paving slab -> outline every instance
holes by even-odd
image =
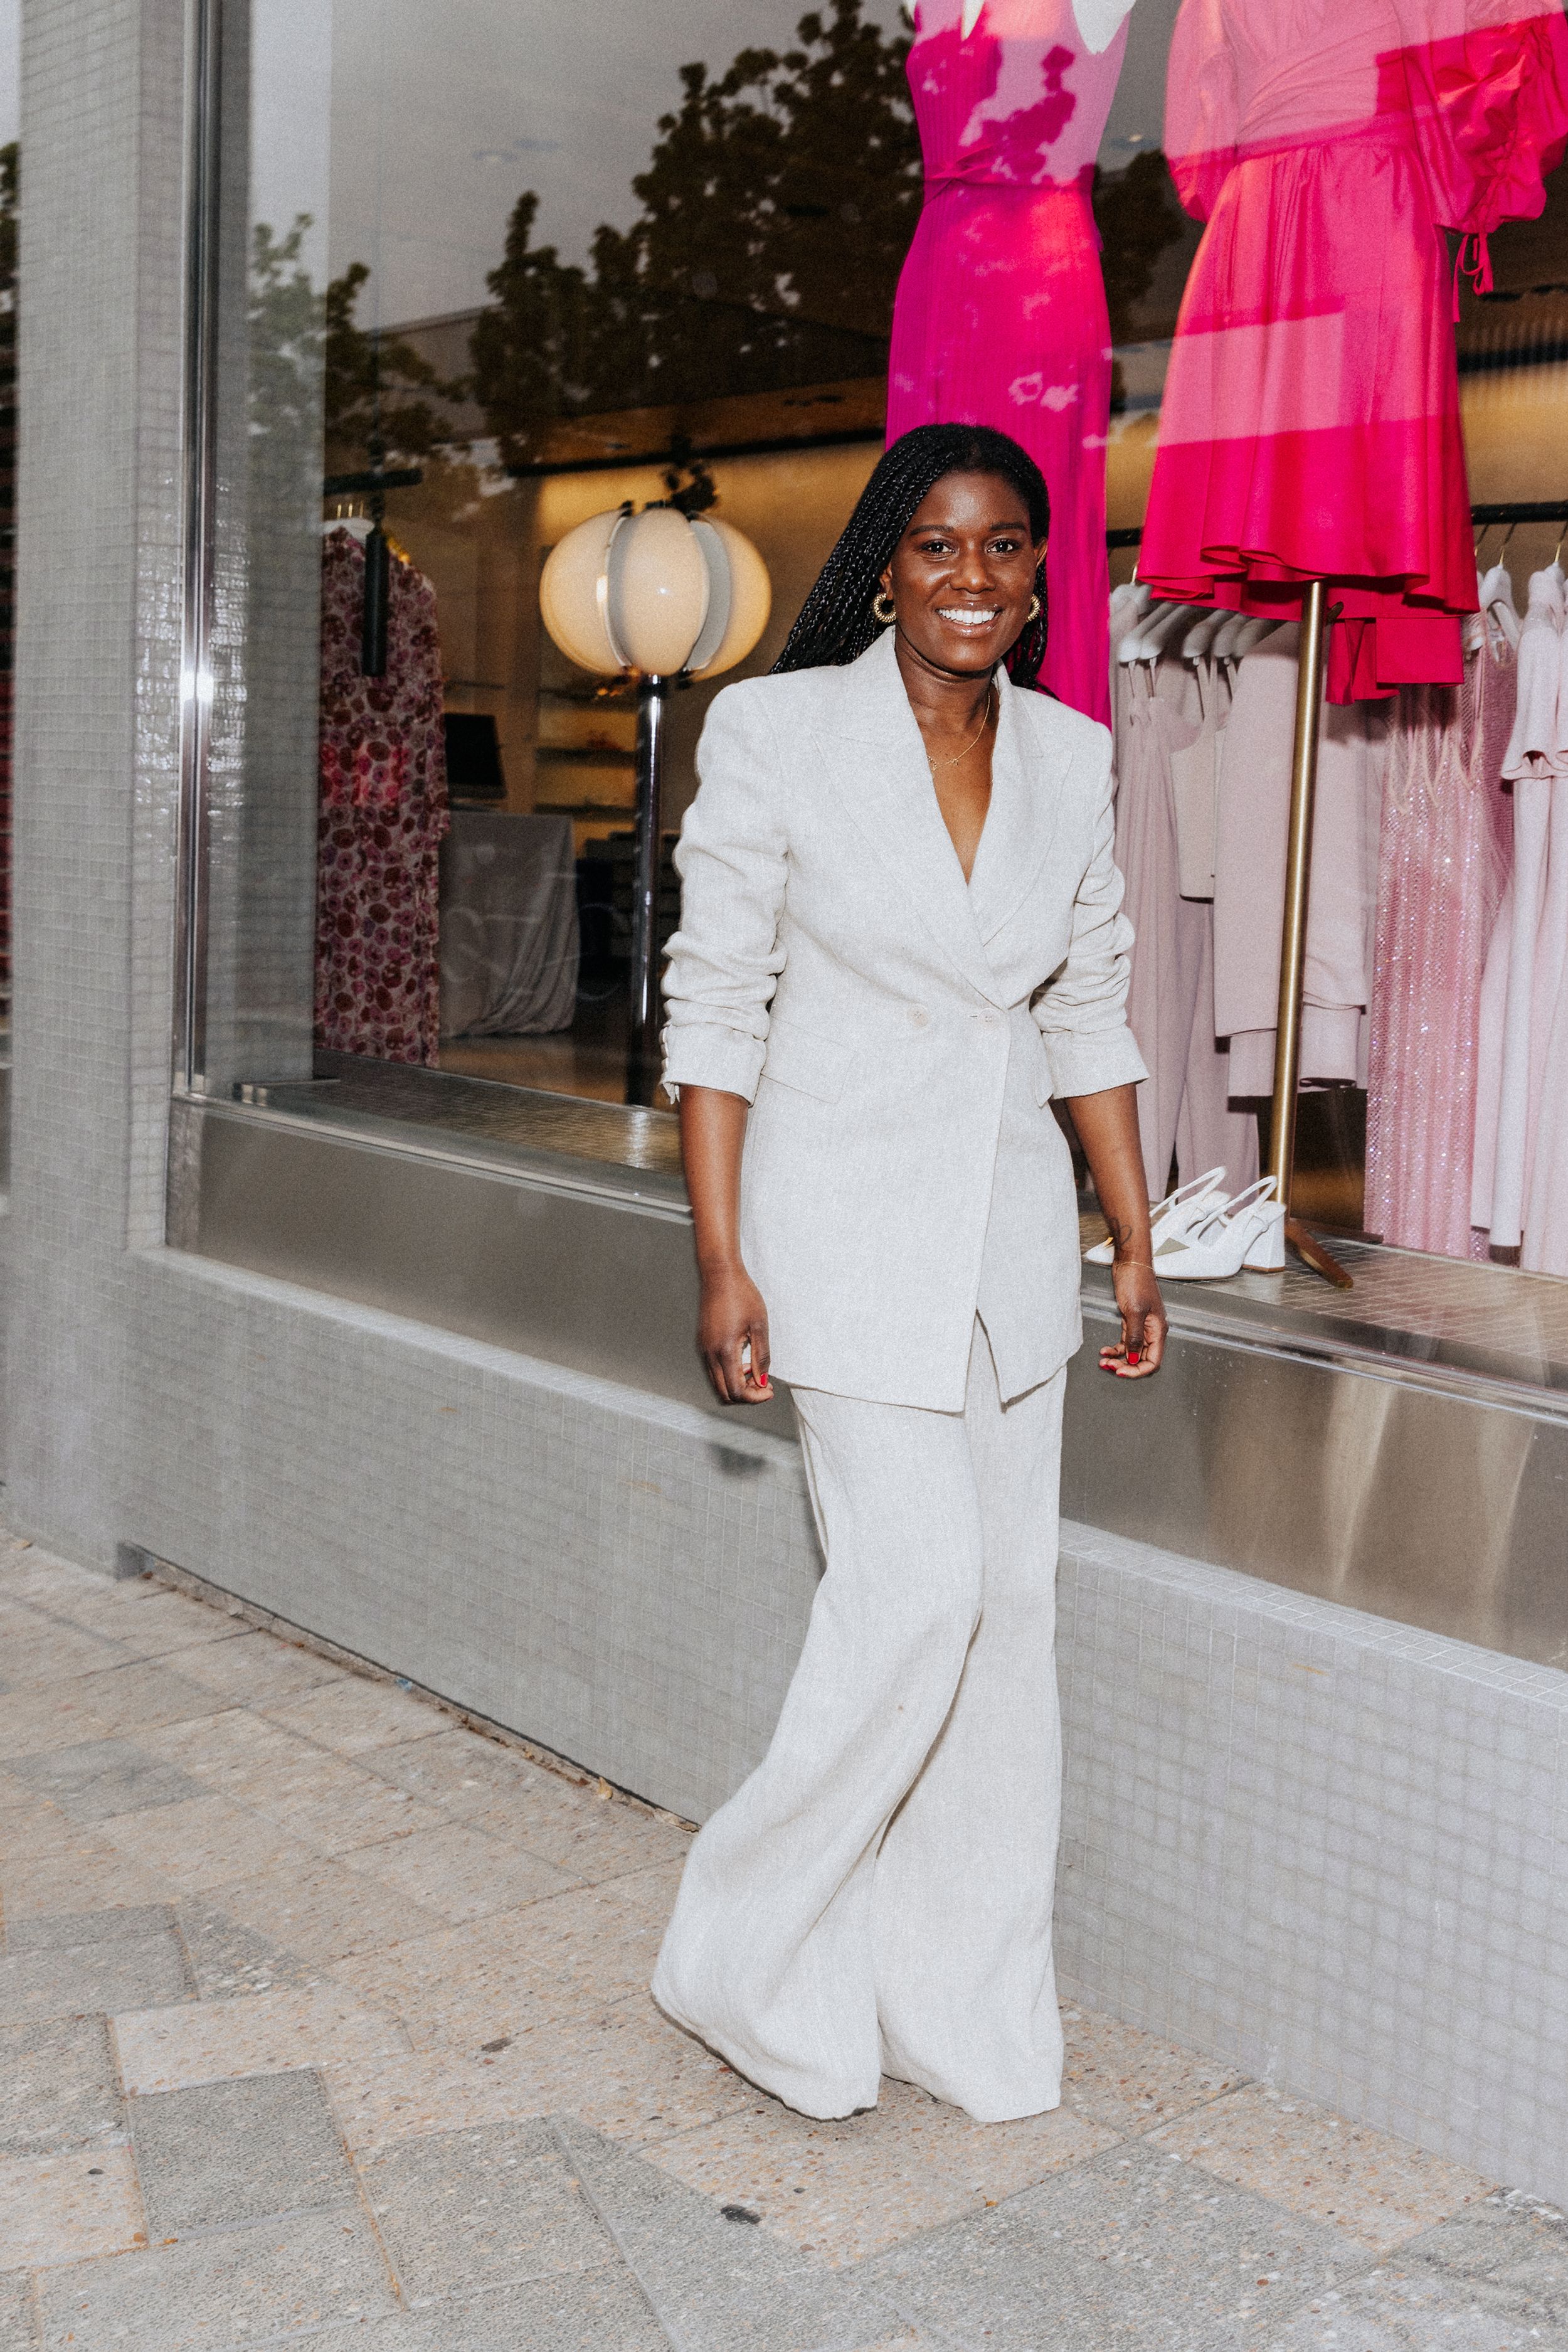
[[[285,1728],[331,1751],[347,1756],[402,1745],[438,1734],[451,1727],[449,1719],[434,1705],[396,1686],[362,1675],[349,1675],[292,1697],[267,1700],[264,1712]]]
[[[27,2271],[117,2254],[145,2242],[135,2169],[129,2148],[118,2147],[43,2155],[0,2157],[0,2272]]]
[[[150,1808],[163,1806],[206,1794],[203,1786],[175,1766],[140,1748],[133,1741],[117,1738],[87,1742],[38,1756],[12,1759],[7,1768],[15,1777],[34,1787],[69,1819],[78,1823],[94,1822]]]
[[[316,1964],[370,1951],[438,1930],[446,1923],[442,1910],[422,1906],[411,1890],[402,1894],[366,1870],[356,1853],[353,1866],[329,1856],[298,1858],[214,1891],[214,1899],[237,1921],[249,1925],[276,1945]]]
[[[345,1678],[345,1670],[313,1652],[261,1631],[249,1631],[222,1642],[181,1654],[180,1673],[220,1696],[251,1707]]]
[[[691,1834],[632,1805],[576,1784],[481,1734],[457,1727],[412,1745],[366,1755],[366,1765],[431,1805],[592,1884],[666,1861],[683,1863],[691,1844]]]
[[[142,2010],[186,2001],[192,1990],[183,1947],[172,1927],[153,1936],[65,1948],[8,1954],[0,1959],[0,2025],[40,2022],[86,2014]]]
[[[357,1852],[351,1857],[355,1871],[396,1890],[404,1910],[419,1906],[433,1926],[472,1919],[511,1909],[568,1891],[582,1882],[513,1843],[456,1822],[443,1822],[434,1828]]]
[[[917,2238],[865,2266],[907,2315],[963,2345],[983,2340],[988,2352],[1036,2352],[1060,2344],[1105,2352],[1252,2352],[1281,2319],[1370,2267],[1367,2253],[1332,2225],[1285,2213],[1258,2196],[1138,2142],[1127,2155],[1110,2154],[1048,2179],[984,2215]]]
[[[350,2146],[372,2150],[433,2131],[569,2111],[613,2138],[658,2139],[709,2123],[755,2102],[758,2095],[717,2057],[661,2017],[644,1990],[572,2024],[547,2022],[463,2048],[441,2047],[365,2062],[345,2058],[327,2068],[335,2107]]]
[[[299,2215],[194,2237],[103,2262],[84,2263],[46,2273],[38,2288],[42,2319],[41,2352],[231,2352],[234,2347],[345,2323],[390,2316],[398,2309],[386,2266],[363,2214],[357,2210]]]
[[[0,2151],[12,2154],[45,2154],[109,2138],[123,2131],[121,2099],[105,2018],[85,2017],[47,2024],[24,2024],[0,2029]]]
[[[1490,2192],[1494,2185],[1483,2177],[1370,2127],[1345,2121],[1312,2103],[1260,2084],[1247,2086],[1151,2135],[1151,2143],[1180,2154],[1222,2178],[1254,2190],[1292,2211],[1332,2222],[1374,2252],[1384,2253]]]
[[[727,2215],[717,2202],[680,2183],[632,2150],[606,2140],[569,2117],[559,2116],[555,2127],[584,2191],[614,2239],[670,2339],[685,2352],[860,2352],[897,2338],[902,2315],[864,2272],[834,2273],[734,2205]]]
[[[330,2328],[310,2339],[309,2352],[670,2352],[669,2340],[632,2277],[618,2262],[598,2270],[491,2290],[438,2305],[427,2312],[351,2328]]]
[[[1128,2137],[1197,2110],[1236,2089],[1247,2080],[1244,2071],[1188,2053],[1152,2033],[1069,2002],[1062,2007],[1065,2055],[1062,2085],[1062,2104]]]
[[[1529,2297],[1485,2281],[1467,2281],[1417,2261],[1396,2257],[1336,2296],[1322,2297],[1267,2341],[1267,2352],[1568,2352],[1568,2322]]]
[[[5,1918],[11,1927],[23,1919],[81,1912],[89,1906],[110,1910],[166,1903],[175,1891],[159,1872],[126,1854],[100,1832],[116,1824],[105,1823],[76,1831],[75,1842],[31,1857],[7,1861],[0,1870]]]
[[[125,1732],[209,1714],[214,1709],[212,1690],[157,1660],[138,1660],[74,1678],[60,1686],[64,1693],[101,1720],[111,1732]]]
[[[1568,2216],[1542,2200],[1523,2194],[1498,2191],[1412,2240],[1402,2251],[1464,2279],[1482,2281],[1535,2296],[1560,2320],[1568,2320]]]
[[[308,1983],[257,1993],[246,1999],[152,2008],[117,2015],[114,2021],[124,2087],[131,2095],[191,2087],[211,2082],[321,2065],[328,2062],[361,2063],[407,2050],[407,2034],[394,2018],[356,2003],[335,1986]]]
[[[35,2352],[37,2341],[34,2329],[34,2299],[30,2281],[24,2273],[0,2273],[0,2352]]]
[[[352,2203],[356,2194],[355,2178],[317,2073],[295,2069],[132,2098],[128,2108],[131,2139],[145,2202],[149,2237],[154,2242],[194,2230],[240,2224],[271,2215]]]
[[[222,2000],[302,1981],[308,1972],[308,1964],[299,1957],[225,1912],[219,1902],[197,1895],[178,1904],[175,1914],[202,2001]]]
[[[1077,2163],[1116,2143],[1119,2135],[1067,2107],[1019,2121],[984,2126],[913,2086],[884,2080],[876,2109],[841,2121],[809,2120],[755,2090],[730,2114],[709,2126],[659,2138],[645,2135],[643,2151],[649,2160],[720,2204],[735,2201],[759,2213],[766,2225],[836,2268],[851,2265],[915,2233],[991,2207],[1064,2166]],[[582,2101],[561,2102],[583,2116]]]
[[[14,1953],[60,1950],[103,1944],[141,1941],[166,1934],[174,1926],[173,1906],[162,1903],[75,1912],[60,1912],[23,1918],[7,1927],[6,1948]]]
[[[499,2123],[470,2131],[436,2134],[403,2144],[361,2165],[365,2192],[405,2292],[413,2305],[483,2285],[499,2285],[543,2274],[595,2269],[612,2258],[614,2246],[577,2187],[567,2157],[547,2122]]]

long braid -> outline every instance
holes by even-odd
[[[847,666],[867,650],[883,628],[872,609],[882,575],[922,501],[941,479],[955,472],[981,472],[1003,477],[1024,500],[1036,541],[1048,535],[1051,501],[1042,474],[1025,450],[1009,436],[988,426],[936,424],[913,428],[886,449],[808,597],[774,667],[775,673],[827,666]],[[1048,626],[1046,575],[1042,560],[1034,582],[1041,610],[1025,627],[1005,659],[1010,676],[1019,686],[1035,687],[1045,654]]]

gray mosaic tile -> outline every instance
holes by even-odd
[[[8,1954],[0,1959],[0,2026],[161,2006],[188,1999],[192,1990],[183,1947],[172,1929],[159,1935],[128,1942],[113,1942],[72,1948]]]
[[[348,2322],[390,2316],[398,2309],[386,2266],[362,2212],[340,2211],[302,2215],[194,2237],[116,2258],[66,2266],[41,2274],[42,2352],[230,2352],[232,2347]]]
[[[412,2303],[538,2275],[598,2268],[612,2256],[612,2244],[573,2180],[568,2160],[547,2123],[538,2121],[424,2136],[361,2163],[364,2189],[400,2279]]]
[[[74,1821],[86,1823],[152,1807],[174,1803],[210,1793],[204,1785],[174,1766],[141,1751],[131,1741],[115,1738],[8,1760],[7,1769],[39,1790]]]
[[[0,2029],[0,2151],[9,2154],[47,2153],[98,2140],[120,2132],[124,2127],[120,2092],[106,2022],[102,2017],[85,2017],[49,2025],[23,2024]]]
[[[277,1986],[303,1981],[311,1972],[301,1958],[199,1896],[174,1906],[178,1927],[185,1946],[200,1999],[208,2001],[269,1990]]]
[[[179,2091],[138,2096],[129,2103],[128,2116],[152,2241],[200,2229],[241,2224],[265,2216],[350,2204],[357,2195],[354,2176],[317,2073],[300,2070],[242,2077]]]
[[[576,2121],[557,2116],[554,2127],[585,2191],[613,2237],[671,2340],[685,2352],[834,2352],[881,2345],[900,2333],[899,2315],[864,2271],[834,2273],[758,2223],[727,2214],[718,2204]]]
[[[1276,2306],[1284,2312],[1368,2269],[1369,2256],[1328,2225],[1300,2219],[1195,2167],[1139,2146],[1131,2156],[1110,2154],[1053,2177],[978,2218],[956,2222],[875,2258],[864,2267],[868,2275],[916,2320],[966,2346],[983,2340],[988,2352],[1039,2352],[1045,2345],[1118,2352],[1251,2352]]]
[[[13,1953],[73,1949],[89,1946],[141,1941],[162,1935],[172,1927],[174,1914],[172,1906],[158,1904],[107,1907],[90,1912],[52,1913],[19,1919],[6,1927],[6,1948]]]

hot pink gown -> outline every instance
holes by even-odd
[[[1041,682],[1071,706],[1109,723],[1108,574],[1105,541],[1105,459],[1112,372],[1109,324],[1091,199],[1093,166],[1126,45],[1124,22],[1100,55],[1088,53],[1069,0],[987,0],[967,38],[961,33],[962,0],[920,0],[908,72],[925,162],[926,200],[900,280],[894,310],[889,378],[887,438],[928,422],[981,423],[1007,432],[1032,454],[1046,478],[1053,510],[1048,558],[1050,636]]]
[[[1476,586],[1453,332],[1455,297],[1444,228],[1468,233],[1462,257],[1490,285],[1483,235],[1504,220],[1540,214],[1543,178],[1568,137],[1568,33],[1558,0],[1183,0],[1168,66],[1166,147],[1183,205],[1209,225],[1188,277],[1168,372],[1140,568],[1158,594],[1264,613],[1295,605],[1301,579],[1329,577],[1346,623],[1331,633],[1329,693],[1336,702],[1389,692],[1399,683],[1460,681],[1459,614],[1474,610]]]

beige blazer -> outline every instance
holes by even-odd
[[[697,751],[700,785],[674,854],[683,886],[681,926],[667,950],[665,1083],[730,1090],[751,1102],[742,1169],[742,1252],[768,1308],[773,1370],[786,1381],[871,1400],[961,1411],[975,1317],[982,1314],[1006,1397],[1049,1379],[1081,1342],[1079,1235],[1070,1157],[1049,1099],[1094,1092],[1146,1076],[1124,1015],[1132,939],[1112,852],[1111,737],[1101,724],[1001,678],[991,805],[967,886],[942,819],[889,633],[854,664],[740,682],[715,698]]]

